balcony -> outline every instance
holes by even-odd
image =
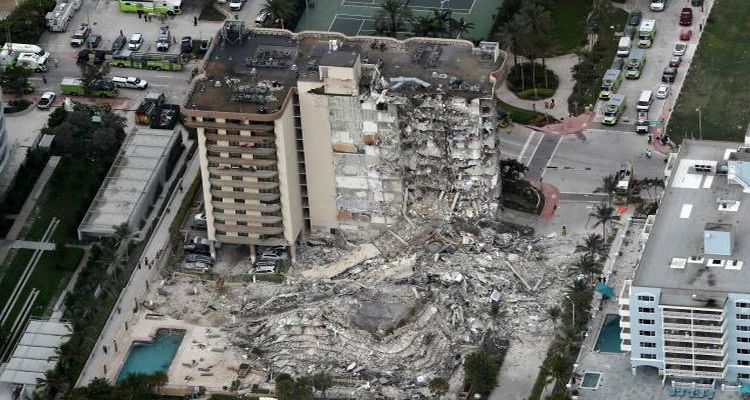
[[[212,185],[219,187],[244,188],[248,188],[262,190],[270,190],[275,189],[279,187],[279,182],[264,182],[254,181],[232,180],[210,178],[209,181]]]
[[[630,310],[628,305],[624,305],[626,306],[622,306],[619,310],[619,315],[622,317],[630,317]]]
[[[258,170],[247,168],[215,167],[209,167],[209,171],[217,175],[233,177],[233,176],[244,177],[253,177],[263,179],[268,179],[273,178],[278,176],[278,172],[271,170]]]
[[[665,318],[695,319],[699,320],[714,321],[723,321],[723,314],[713,314],[697,313],[689,311],[682,312],[674,311],[669,311],[663,310],[661,315]]]
[[[219,201],[212,201],[211,203],[214,208],[229,210],[243,210],[263,212],[278,212],[282,207],[278,204],[272,204],[268,205],[260,204],[236,203],[232,203]]]
[[[207,145],[207,150],[222,153],[236,153],[266,156],[276,155],[276,149],[272,148],[260,148],[240,146],[233,146],[211,145]]]
[[[262,193],[240,192],[231,191],[211,190],[211,195],[225,199],[236,199],[257,200],[267,202],[275,202],[280,200],[280,194],[276,193]]]
[[[664,329],[687,330],[707,332],[713,332],[718,333],[722,332],[722,326],[715,326],[695,324],[689,324],[667,323],[665,322],[663,325]]]
[[[664,346],[664,352],[669,352],[691,354],[711,355],[718,356],[723,356],[723,348],[715,349],[704,348],[685,346]]]
[[[275,137],[271,136],[255,136],[233,135],[206,134],[205,134],[207,140],[224,141],[229,141],[247,143],[260,143],[275,142]]]
[[[284,230],[283,226],[268,227],[247,225],[235,225],[219,224],[215,224],[215,229],[225,232],[239,232],[251,234],[256,235],[275,235],[282,234]]]
[[[624,283],[619,295],[618,301],[619,305],[628,305],[630,304],[629,297],[629,293],[632,281],[628,280],[627,279]]]
[[[620,333],[620,339],[623,340],[628,340],[632,339],[630,329],[626,328],[624,329],[622,329]]]
[[[664,337],[665,340],[669,340],[686,342],[701,343],[711,344],[722,345],[722,337],[718,337],[714,338],[708,337],[686,335],[665,334]]]
[[[713,378],[722,378],[724,372],[717,372],[697,371],[687,370],[669,369],[665,369],[665,374],[675,376],[690,377]]]
[[[222,164],[237,165],[246,166],[267,167],[276,166],[278,160],[272,159],[257,159],[237,158],[225,157],[211,156],[206,157],[210,163],[211,162]]]
[[[629,318],[625,320],[626,316],[625,318],[621,318],[619,325],[620,325],[620,328],[631,328],[631,326]]]
[[[285,246],[289,244],[285,240],[280,238],[268,238],[250,237],[234,236],[217,234],[216,239],[224,243],[237,244],[243,244],[241,245],[249,244],[267,246]]]

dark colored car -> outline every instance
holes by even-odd
[[[633,10],[635,11],[631,12],[628,18],[628,25],[633,26],[637,26],[640,24],[642,17],[642,12],[639,10]]]
[[[118,51],[122,49],[126,46],[127,42],[127,38],[123,36],[117,36],[112,45],[112,51],[114,52]]]
[[[680,56],[672,56],[669,61],[669,67],[677,68],[681,65],[682,59],[682,57]]]
[[[204,53],[208,51],[209,48],[211,43],[211,39],[207,40],[202,40],[201,43],[200,47],[200,51]]]
[[[703,6],[704,0],[691,0],[691,5],[694,6]]]
[[[624,66],[624,59],[620,57],[616,57],[613,61],[612,66],[611,64],[611,69],[622,70],[623,70]]]
[[[84,64],[89,62],[90,58],[91,51],[87,49],[82,49],[84,50],[79,51],[77,57],[77,63],[80,64]]]
[[[102,50],[96,50],[94,54],[94,62],[92,62],[96,65],[99,65],[104,63],[106,59],[106,52]]]
[[[635,38],[638,28],[636,26],[628,25],[625,27],[624,34],[624,35],[628,37],[632,40]]]
[[[665,67],[663,71],[661,81],[667,83],[672,83],[675,81],[677,73],[677,69],[672,67]]]
[[[192,42],[192,38],[189,36],[184,36],[186,37],[182,37],[180,47],[181,53],[188,53],[192,52],[193,46]]]
[[[690,26],[692,23],[693,17],[692,8],[686,7],[681,10],[679,21],[679,24],[683,26]]]
[[[91,34],[87,39],[87,48],[91,49],[95,49],[99,47],[101,43],[102,39],[101,35],[95,34]]]

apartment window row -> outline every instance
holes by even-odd
[[[646,353],[641,353],[640,355],[642,359],[656,359],[656,354]]]
[[[746,360],[738,360],[737,363],[738,365],[745,366],[750,366],[750,361]]]
[[[739,308],[750,308],[750,302],[738,301],[735,304],[736,307]]]
[[[738,375],[738,379],[750,379],[750,373],[739,373]]]
[[[739,348],[741,349],[737,349],[737,353],[740,354],[750,354],[750,349],[744,348]]]
[[[737,325],[736,328],[739,331],[750,331],[750,325]]]
[[[645,325],[653,325],[655,324],[655,320],[651,319],[639,319],[639,323]]]
[[[654,342],[640,342],[640,346],[646,348],[654,348],[656,347],[656,343]]]
[[[655,336],[655,331],[640,330],[639,333],[642,336]]]
[[[737,342],[742,343],[750,343],[750,337],[737,337]]]
[[[646,295],[641,295],[637,296],[638,301],[651,302],[655,301],[655,297],[654,296]]]
[[[750,320],[750,314],[747,314],[737,313],[736,316],[737,319],[746,320]]]
[[[655,311],[656,310],[652,307],[639,307],[638,310],[641,313],[654,313]]]

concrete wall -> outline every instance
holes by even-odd
[[[631,349],[631,364],[632,372],[635,373],[635,368],[641,366],[650,366],[658,368],[662,373],[664,369],[664,364],[663,331],[661,310],[659,306],[661,290],[657,288],[631,287],[630,293]],[[638,300],[639,295],[648,295],[654,297],[654,301],[650,302]],[[639,319],[651,319],[655,321],[655,325],[644,325],[639,323]],[[655,360],[641,358],[643,353],[656,354]],[[652,342],[656,343],[656,347],[652,348],[640,346],[642,342]],[[641,336],[639,332],[642,331],[655,331],[655,336]],[[644,313],[639,311],[640,307],[647,308],[654,308],[654,313]]]
[[[303,140],[305,151],[305,164],[308,187],[308,200],[311,229],[319,229],[328,230],[337,226],[336,213],[336,186],[334,176],[334,165],[331,144],[331,129],[328,110],[328,100],[327,96],[308,93],[311,89],[322,87],[322,83],[298,81],[300,110],[302,118]]]
[[[207,238],[212,241],[216,241],[216,233],[215,224],[211,192],[210,194],[211,187],[209,179],[207,152],[206,145],[205,128],[198,127],[197,129],[198,152],[201,174],[201,184],[203,195],[205,210],[207,217]],[[197,117],[198,121],[203,121],[203,117]]]
[[[750,304],[750,294],[746,294],[730,293],[725,306],[725,328],[726,348],[726,357],[725,380],[729,382],[739,382],[738,374],[750,374],[750,365],[747,366],[739,365],[737,361],[750,361],[750,354],[742,354],[738,353],[738,349],[750,349],[750,343],[738,342],[737,337],[750,337],[750,331],[741,329],[750,329],[750,319],[738,319],[736,314],[750,315],[750,308],[738,307],[736,303],[740,302]],[[746,378],[742,383],[750,383]]]
[[[275,126],[279,178],[284,230],[284,237],[290,245],[294,244],[303,226],[303,221],[298,159],[296,149],[293,102],[289,102],[281,119],[276,121]]]

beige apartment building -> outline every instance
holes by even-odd
[[[478,47],[463,40],[413,39],[402,41],[387,38],[349,37],[334,33],[293,33],[281,30],[247,30],[241,21],[229,21],[219,32],[209,53],[203,73],[195,80],[183,109],[187,125],[197,130],[209,240],[256,246],[293,246],[302,232],[338,230],[351,240],[369,239],[402,216],[406,205],[440,198],[471,218],[498,211],[499,185],[493,74],[503,61],[497,43],[484,42]]]

